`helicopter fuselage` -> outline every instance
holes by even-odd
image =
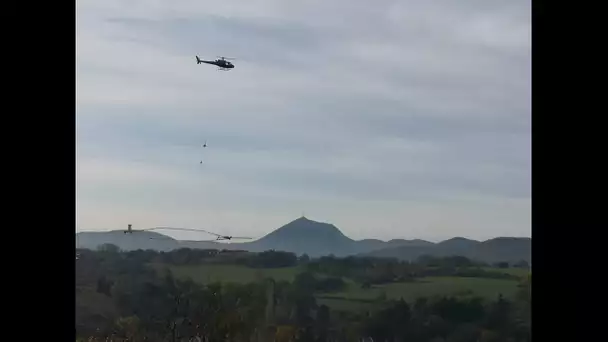
[[[210,64],[215,65],[221,68],[231,69],[235,66],[231,63],[227,61],[223,60],[207,61],[209,60],[201,60],[202,63]]]

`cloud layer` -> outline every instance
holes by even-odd
[[[77,219],[79,229],[119,229],[130,223],[140,227],[171,225],[261,236],[305,212],[309,218],[332,222],[352,238],[416,238],[530,236],[530,112],[531,92],[530,3],[526,1],[389,1],[337,0],[332,2],[260,0],[218,2],[194,1],[85,0],[77,3],[77,136],[78,142]],[[218,55],[238,58],[231,72],[218,72],[210,65],[196,65],[194,55],[213,60]],[[203,151],[201,144],[206,140],[210,146]]]

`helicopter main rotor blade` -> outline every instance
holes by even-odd
[[[220,235],[215,233],[200,229],[183,228],[165,227],[155,227],[153,228],[145,229],[146,231],[159,230],[167,230],[186,231],[201,232],[209,234],[220,237],[223,237]]]
[[[154,240],[158,240],[175,241],[184,241],[182,240],[177,240],[169,237],[165,238],[149,237],[149,239]],[[219,240],[217,240],[186,240],[189,242],[215,242]]]

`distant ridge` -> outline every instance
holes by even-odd
[[[416,239],[411,240],[394,239],[387,242],[375,239],[354,240],[346,236],[333,224],[314,221],[302,216],[286,224],[255,241],[243,243],[221,243],[202,241],[179,241],[162,234],[148,231],[125,235],[122,230],[103,232],[81,232],[77,234],[77,247],[95,249],[106,242],[116,245],[123,250],[150,249],[165,251],[181,248],[220,249],[237,249],[257,252],[272,249],[292,252],[299,255],[304,254],[314,257],[326,255],[345,256],[351,255],[398,258],[404,260],[413,260],[422,255],[448,256],[461,255],[486,262],[509,261],[516,262],[522,260],[531,261],[531,238],[500,237],[481,242],[460,237],[456,237],[437,243]]]
[[[387,248],[362,254],[365,256],[397,258],[403,260],[414,260],[422,255],[443,256],[451,256],[458,255],[490,263],[505,261],[512,262],[516,262],[524,260],[531,264],[531,238],[518,238],[512,237],[506,238],[502,237],[481,242],[462,238],[455,238],[444,241],[434,245],[420,248],[413,248],[406,246]]]
[[[82,248],[95,249],[104,244],[113,244],[117,246],[122,250],[151,249],[162,251],[168,251],[179,247],[178,241],[168,236],[154,232],[145,231],[132,234],[124,234],[124,230],[115,230],[104,232],[80,232],[76,234],[76,248]]]

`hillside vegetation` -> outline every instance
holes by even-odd
[[[104,245],[97,251],[77,249],[76,272],[76,332],[81,341],[94,336],[101,338],[112,335],[115,341],[185,341],[196,336],[211,341],[289,340],[310,341],[358,340],[364,337],[382,340],[428,341],[432,340],[455,341],[464,333],[473,341],[530,341],[530,300],[531,276],[529,270],[504,263],[498,268],[463,257],[423,257],[413,262],[382,258],[338,257],[312,258],[279,251],[252,252],[185,249],[162,252],[147,250],[121,252],[116,245]]]

